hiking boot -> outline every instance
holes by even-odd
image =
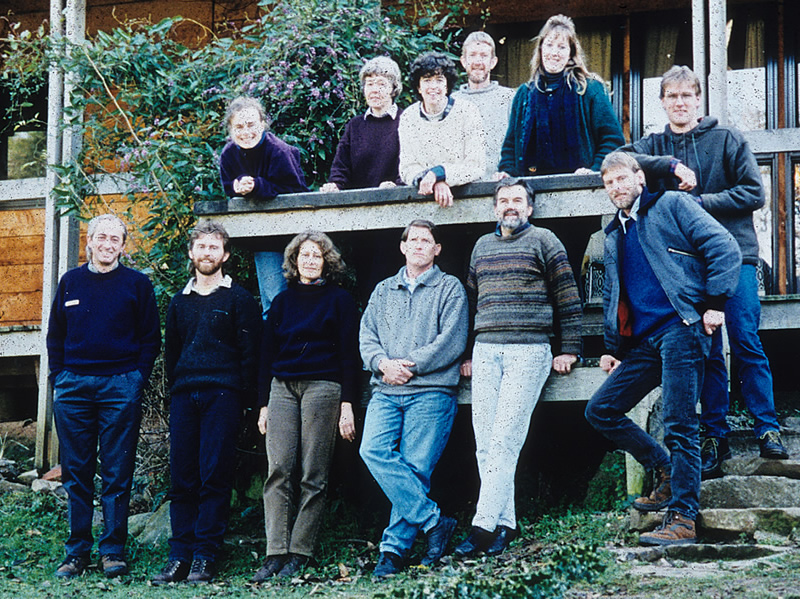
[[[263,582],[279,573],[286,563],[289,558],[289,555],[276,555],[268,557],[256,573],[250,582],[259,583]]]
[[[403,568],[403,558],[400,556],[392,552],[381,552],[378,563],[374,569],[372,574],[373,578],[384,578],[399,573]]]
[[[766,432],[758,438],[760,449],[760,457],[768,459],[788,459],[788,453],[782,442],[781,437],[779,432],[775,430],[771,430]]]
[[[671,500],[671,473],[670,466],[664,466],[655,468],[653,490],[648,497],[641,496],[634,501],[633,506],[636,510],[648,512],[659,511],[667,507]]]
[[[189,573],[186,579],[187,583],[206,583],[213,580],[213,576],[214,562],[206,559],[196,558],[192,561]]]
[[[107,578],[113,578],[127,574],[129,570],[126,561],[121,556],[114,554],[107,554],[100,557],[99,567]]]
[[[727,438],[708,437],[703,440],[701,447],[701,479],[705,480],[722,477],[724,474],[722,470],[722,463],[732,457]]]
[[[672,545],[693,544],[697,542],[695,522],[680,514],[674,511],[668,511],[661,525],[653,531],[641,534],[638,542],[642,545],[654,545],[665,546]]]
[[[287,560],[277,574],[278,577],[291,578],[298,574],[309,561],[309,557],[304,555],[290,554]]]
[[[491,547],[495,541],[498,531],[488,531],[479,527],[473,526],[467,538],[459,545],[455,548],[454,553],[458,558],[470,558],[475,557],[483,553]]]
[[[70,579],[81,575],[84,571],[89,562],[88,556],[68,556],[58,567],[55,573],[55,578],[66,579]]]
[[[421,565],[429,567],[437,563],[444,554],[446,549],[455,529],[457,523],[455,519],[440,514],[438,522],[427,534],[427,550],[425,555],[420,562]]]
[[[183,581],[187,578],[190,570],[190,562],[185,560],[175,559],[171,559],[160,573],[156,575],[151,579],[151,583],[156,586],[166,584]]]

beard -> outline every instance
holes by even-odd
[[[500,219],[498,224],[503,228],[514,230],[522,225],[527,222],[527,218],[522,217],[520,214],[514,211],[510,211],[505,213],[501,219]]]
[[[488,79],[489,75],[489,71],[472,69],[468,76],[470,82],[479,85],[483,83]]]
[[[223,261],[209,262],[205,261],[193,260],[193,264],[195,271],[206,276],[210,276],[216,274],[222,267]]]

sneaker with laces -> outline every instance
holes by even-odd
[[[162,571],[151,579],[152,584],[157,586],[182,581],[186,579],[190,570],[190,562],[186,560],[174,559],[170,559]]]
[[[693,544],[697,542],[696,530],[694,521],[674,511],[668,511],[661,525],[653,531],[641,534],[638,542],[642,545],[652,545],[665,546],[672,545]]]
[[[779,431],[775,430],[771,430],[766,432],[758,438],[760,449],[760,457],[767,459],[788,459],[788,453],[782,442]]]
[[[706,480],[723,476],[722,463],[732,457],[732,456],[727,438],[707,437],[702,441],[701,448],[701,476],[702,480]]]
[[[105,554],[100,557],[99,567],[107,578],[113,578],[127,574],[129,570],[128,565],[124,558],[122,556],[115,554]]]
[[[667,507],[671,500],[671,466],[664,466],[655,468],[653,490],[649,496],[645,497],[643,496],[636,499],[632,505],[636,510],[648,512],[659,511]]]
[[[70,579],[81,575],[84,571],[89,562],[88,556],[68,556],[58,567],[55,573],[55,578],[66,579]]]
[[[186,581],[193,584],[210,582],[214,576],[214,563],[213,561],[201,558],[195,558],[192,562]]]

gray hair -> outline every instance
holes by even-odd
[[[490,46],[493,58],[496,54],[496,46],[492,37],[487,33],[483,31],[476,31],[469,34],[463,43],[461,56],[462,58],[466,57],[467,48],[470,45],[478,43],[483,43]]]
[[[513,177],[504,177],[496,185],[493,197],[493,202],[496,207],[497,204],[498,194],[502,189],[510,187],[519,186],[525,190],[527,201],[529,206],[533,207],[534,203],[534,196],[535,194],[527,182],[519,178]]]
[[[396,62],[387,56],[378,56],[367,61],[360,70],[359,77],[363,90],[366,78],[372,76],[382,76],[387,78],[392,85],[392,90],[391,95],[393,100],[402,92],[402,85],[400,68]]]
[[[261,120],[265,124],[265,128],[268,129],[270,125],[270,121],[261,102],[253,97],[244,96],[240,96],[229,102],[224,119],[226,130],[230,133],[231,123],[234,116],[239,112],[246,109],[255,109],[258,113]]]
[[[87,257],[91,262],[92,252],[88,240],[92,238],[97,228],[101,223],[110,222],[120,225],[123,231],[123,246],[127,239],[128,233],[126,224],[117,216],[110,213],[106,213],[94,217],[89,221],[87,229],[87,238],[86,253]]]

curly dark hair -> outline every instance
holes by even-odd
[[[287,246],[284,252],[284,259],[283,264],[284,276],[289,283],[297,282],[300,277],[297,265],[297,260],[301,245],[306,241],[313,241],[322,251],[324,262],[322,277],[333,282],[340,283],[344,279],[347,267],[339,251],[328,236],[323,232],[312,230],[307,230],[295,236]]]
[[[446,55],[440,52],[428,52],[417,57],[412,63],[410,67],[410,75],[413,92],[419,97],[419,84],[422,77],[437,75],[442,75],[446,78],[448,95],[452,92],[458,76],[454,62]]]

